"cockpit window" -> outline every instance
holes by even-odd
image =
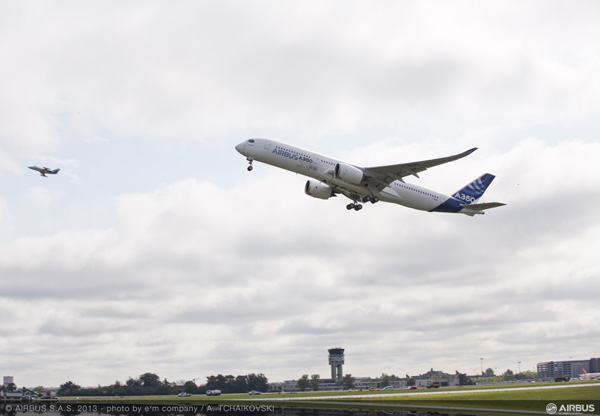
[[[249,139],[248,141],[249,143],[253,143],[256,141],[253,139]]]

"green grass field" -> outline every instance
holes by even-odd
[[[183,398],[172,396],[110,397],[62,397],[60,403],[135,404],[182,404],[199,405],[269,404],[278,407],[331,408],[408,409],[445,409],[449,411],[456,410],[471,409],[488,413],[514,414],[522,411],[546,414],[546,405],[550,403],[561,405],[581,405],[594,406],[594,411],[584,414],[600,414],[600,382],[588,382],[584,383],[568,383],[562,384],[554,383],[512,386],[482,386],[447,388],[432,390],[404,390],[369,392],[308,392],[292,394],[268,393],[255,396],[244,394],[230,394],[213,397],[199,395]]]
[[[474,409],[485,409],[545,412],[546,405],[550,403],[560,404],[585,404],[594,406],[594,412],[589,414],[600,414],[600,386],[583,385],[574,387],[569,386],[549,389],[529,389],[509,388],[498,391],[486,391],[486,389],[470,393],[453,392],[423,395],[418,394],[392,397],[366,398],[371,403],[378,402],[382,403],[439,407],[459,409],[469,408]],[[358,398],[353,400],[362,400]]]

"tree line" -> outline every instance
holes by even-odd
[[[16,383],[9,383],[6,385],[0,385],[0,392],[12,392],[16,391],[17,387],[15,384]]]
[[[61,385],[57,393],[61,396],[132,396],[155,395],[173,395],[183,392],[193,394],[205,394],[207,390],[220,390],[224,393],[244,393],[254,390],[264,392],[268,391],[268,379],[263,373],[233,376],[227,375],[208,376],[206,384],[197,385],[193,379],[182,383],[169,382],[166,378],[161,381],[160,377],[153,373],[145,373],[136,378],[129,378],[124,384],[117,380],[114,384],[107,386],[99,386],[95,388],[84,388],[70,381]]]
[[[489,368],[480,376],[468,376],[457,371],[456,374],[460,386],[474,385],[478,382],[485,383],[492,383],[523,380],[532,380],[536,378],[536,374],[529,371],[522,372],[518,374],[514,374],[509,368],[506,372],[499,376],[495,375],[493,369]],[[406,377],[399,377],[393,374],[382,373],[381,377],[378,377],[373,379],[369,378],[370,381],[378,381],[380,387],[390,386],[392,381],[405,380],[407,386],[416,386],[417,379],[406,374]],[[318,391],[320,388],[320,376],[316,374],[311,375],[305,374],[297,380],[297,387],[302,391],[309,391],[307,390]],[[341,381],[343,389],[347,390],[354,389],[356,380],[351,374],[345,374]],[[446,374],[444,375],[435,375],[430,378],[435,379],[444,379],[452,375]]]

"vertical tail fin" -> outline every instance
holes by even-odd
[[[495,178],[493,174],[486,173],[473,181],[461,189],[457,191],[453,194],[453,197],[468,204],[474,203],[478,201]]]

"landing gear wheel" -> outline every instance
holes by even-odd
[[[250,171],[254,170],[253,169],[253,166],[251,165],[249,166],[248,166],[247,170]]]
[[[365,203],[370,202],[374,204],[375,203],[379,201],[381,199],[378,197],[373,195],[369,195],[362,198],[362,202]]]
[[[355,209],[355,204],[351,203],[352,204],[348,204],[346,207],[348,211],[349,210]]]
[[[355,204],[354,210],[355,209],[357,211],[359,211],[364,207],[360,204]]]

